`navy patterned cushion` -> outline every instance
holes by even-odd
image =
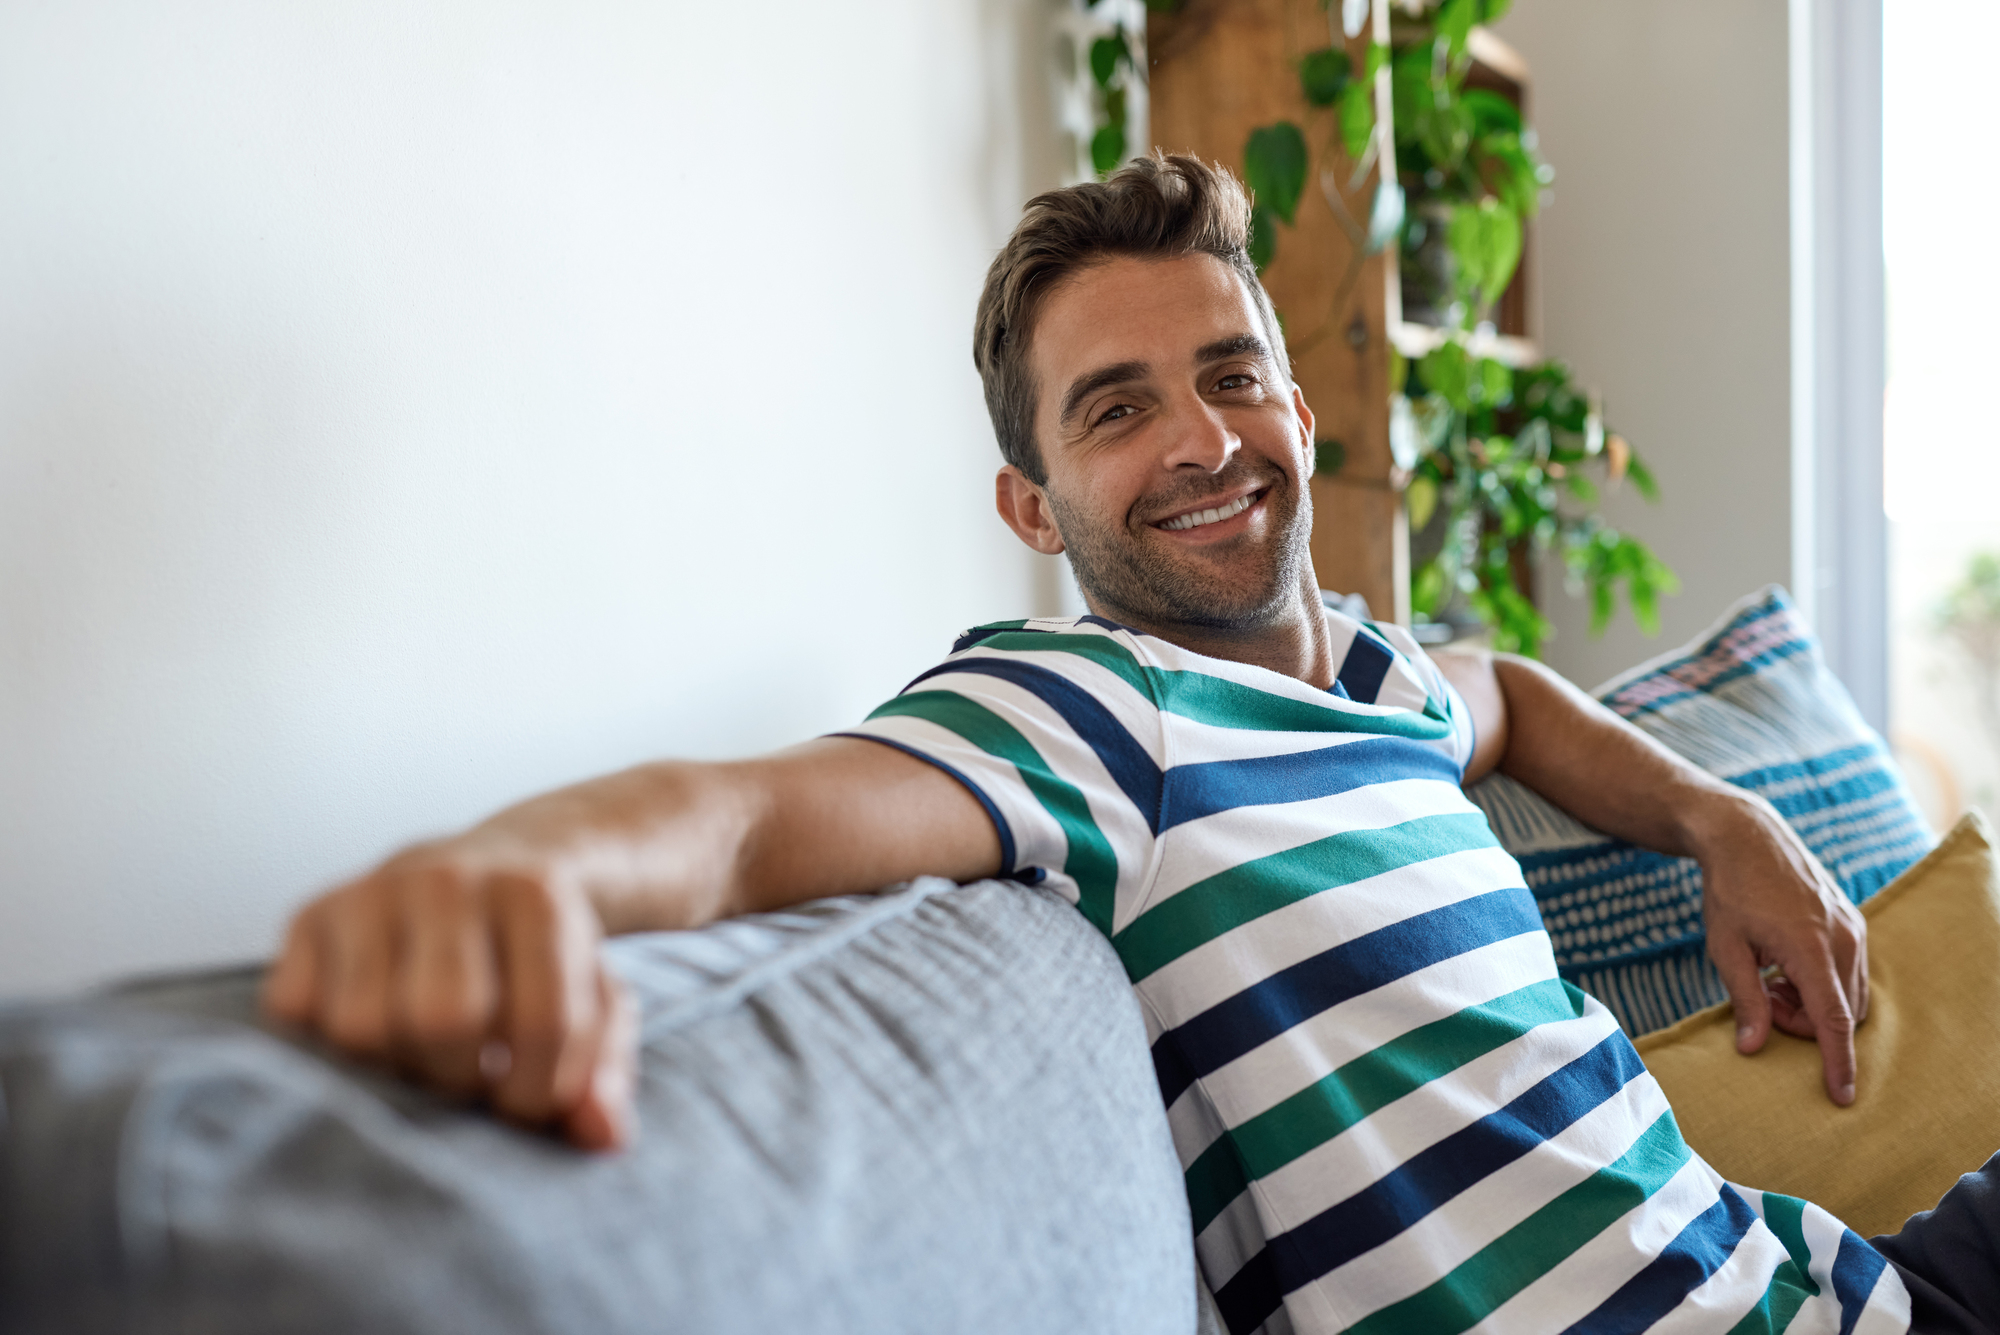
[[[1596,692],[1609,708],[1704,769],[1770,799],[1854,901],[1860,904],[1928,851],[1934,840],[1880,736],[1863,721],[1782,588],[1773,585],[1740,602],[1694,643],[1626,673]],[[1692,861],[1643,850],[1586,827],[1516,782],[1497,774],[1471,789],[1503,845],[1521,861],[1565,977],[1604,1001],[1631,1034],[1654,1031],[1727,996],[1705,951],[1700,868]]]

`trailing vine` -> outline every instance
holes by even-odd
[[[1128,145],[1129,83],[1140,76],[1126,29],[1119,22],[1109,34],[1096,38],[1089,48],[1089,67],[1095,87],[1102,121],[1090,139],[1090,152],[1092,165],[1099,179],[1104,179],[1126,159]],[[1102,0],[1087,0],[1087,7],[1094,10]]]

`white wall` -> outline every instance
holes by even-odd
[[[984,268],[1027,196],[1058,172],[1046,94],[1046,0],[727,4],[194,1],[168,6],[78,0],[0,7],[0,959],[0,994],[265,952],[293,904],[402,841],[456,826],[538,788],[663,754],[715,756],[773,747],[851,722],[940,655],[964,624],[1036,610],[1050,586],[990,512],[994,452],[968,353],[972,308]]]
[[[1645,640],[1624,613],[1602,640],[1588,639],[1588,605],[1553,588],[1545,601],[1560,632],[1545,656],[1585,687],[1698,634],[1735,599],[1769,581],[1791,583],[1787,15],[1784,0],[1519,0],[1497,29],[1527,60],[1533,73],[1531,116],[1556,175],[1553,203],[1536,225],[1542,346],[1603,393],[1608,420],[1638,448],[1661,482],[1662,503],[1649,507],[1628,489],[1605,513],[1649,542],[1682,577],[1685,592],[1663,604],[1663,636]]]

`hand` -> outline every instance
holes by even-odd
[[[1708,952],[1719,971],[1736,1013],[1738,1051],[1749,1055],[1762,1048],[1772,1026],[1798,1037],[1818,1040],[1827,1092],[1835,1104],[1850,1105],[1855,1097],[1856,1067],[1853,1032],[1868,1010],[1866,922],[1795,833],[1766,801],[1741,793],[1696,853],[1703,869]]]
[[[356,1057],[392,1064],[448,1095],[485,1098],[502,1115],[525,1126],[555,1128],[583,1149],[616,1149],[632,1136],[637,1014],[627,993],[598,957],[602,932],[597,912],[552,858],[498,832],[484,829],[402,853],[373,872],[316,900],[297,916],[264,986],[264,1007],[273,1018],[311,1029]]]

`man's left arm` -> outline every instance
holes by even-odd
[[[1868,1004],[1865,921],[1771,804],[1688,763],[1544,666],[1515,656],[1440,652],[1433,658],[1472,711],[1477,743],[1464,780],[1468,785],[1497,768],[1595,829],[1641,846],[1698,860],[1703,870],[1703,907],[1709,951],[1735,1008],[1738,1051],[1748,1054],[1761,1048],[1773,1024],[1788,1033],[1819,1042],[1828,1094],[1839,1105],[1853,1102],[1856,1070],[1853,1033]]]

